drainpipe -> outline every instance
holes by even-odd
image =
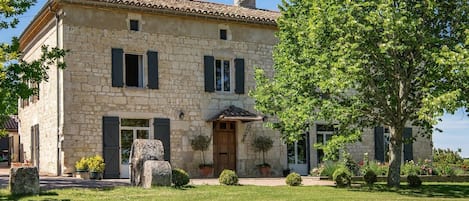
[[[61,84],[62,74],[62,70],[57,67],[57,75],[56,73],[57,81],[57,176],[61,176],[62,175],[61,154],[62,150],[61,149],[63,140],[62,129],[63,126],[62,121],[62,117],[61,113],[62,109],[62,91]],[[60,17],[65,13],[61,12],[52,10],[52,6],[53,5],[49,4],[49,9],[51,12],[55,14],[55,18],[56,38],[56,47],[59,48],[63,48],[60,39],[59,29]]]

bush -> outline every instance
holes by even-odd
[[[357,163],[352,159],[351,154],[346,152],[347,151],[343,151],[343,156],[342,154],[343,159],[343,163],[345,167],[347,167],[350,172],[354,175],[358,175],[359,173],[359,167]]]
[[[333,174],[340,166],[340,164],[336,162],[330,161],[326,161],[322,164],[321,165],[320,169],[319,167],[320,176],[326,176],[330,178],[332,178]]]
[[[219,181],[221,184],[230,185],[237,185],[238,183],[238,177],[236,173],[234,171],[225,169],[226,170],[223,170],[219,177]]]
[[[369,185],[373,185],[376,181],[377,183],[377,176],[375,172],[373,170],[369,169],[370,170],[367,170],[364,176],[364,178],[365,182]]]
[[[289,174],[286,178],[286,184],[288,184],[290,186],[297,186],[301,185],[302,181],[302,179],[300,175],[297,173],[293,172]]]
[[[459,165],[463,163],[464,159],[460,156],[461,150],[454,151],[449,149],[434,149],[433,152],[433,162],[438,163],[451,164],[455,164]]]
[[[416,175],[408,175],[407,178],[408,185],[411,187],[420,187],[422,183],[421,179]]]
[[[343,167],[340,167],[334,171],[333,175],[333,179],[336,183],[337,187],[346,187],[351,185],[351,174],[349,170],[347,168]]]
[[[176,168],[172,170],[172,182],[175,186],[176,187],[180,187],[188,184],[190,179],[188,173],[182,169]]]
[[[401,167],[401,175],[420,175],[420,171],[421,169],[419,165],[415,163],[411,160],[412,161],[407,162],[403,165]]]
[[[383,165],[376,161],[369,161],[367,166],[366,163],[361,169],[361,174],[364,175],[365,175],[368,170],[372,170],[376,175],[381,176],[386,176],[388,172],[389,167],[387,165]]]
[[[84,157],[83,156],[80,160],[75,163],[75,169],[77,172],[80,171],[88,171],[88,159]]]
[[[88,160],[88,165],[90,173],[91,172],[97,172],[101,173],[104,172],[105,168],[105,165],[104,160],[101,156],[97,155],[93,157],[90,157],[86,160]]]

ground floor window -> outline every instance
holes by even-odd
[[[128,165],[129,161],[130,153],[132,144],[135,139],[150,139],[150,124],[149,119],[121,119],[120,137],[121,151],[121,165]]]
[[[334,125],[317,125],[316,132],[317,130],[316,140],[317,138],[317,143],[325,145],[330,140],[331,140],[335,130],[333,126]],[[318,149],[317,154],[317,158],[319,163],[321,163],[323,161],[324,157],[324,153],[322,149]]]

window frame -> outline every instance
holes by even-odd
[[[214,60],[214,67],[213,65],[214,71],[214,88],[216,93],[234,93],[235,71],[234,63],[233,59],[226,58],[220,57],[215,57]],[[224,79],[224,72],[223,63],[226,61],[230,62],[229,63],[229,68],[230,72],[229,77],[229,83],[230,87],[228,91],[225,91],[224,88],[225,85],[224,84],[223,77]],[[221,90],[218,90],[217,87],[217,61],[220,61],[221,63],[221,73],[222,77],[221,86]]]
[[[143,130],[148,132],[148,139],[154,139],[154,135],[152,126],[153,124],[153,119],[141,118],[121,118],[123,117],[119,118],[119,154],[120,162],[119,162],[121,165],[125,163],[124,162],[122,156],[122,131],[132,131],[132,141],[135,139],[141,139],[139,138],[138,137],[138,132],[139,130]],[[147,120],[148,122],[148,127],[136,126],[122,126],[122,121],[126,119],[136,119]],[[131,163],[130,162],[129,160],[127,164]]]
[[[129,30],[131,31],[135,31],[137,32],[141,30],[140,25],[140,20],[136,19],[129,19]],[[132,29],[132,22],[136,22],[137,29],[136,30]]]

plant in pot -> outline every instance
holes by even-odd
[[[77,178],[88,179],[89,177],[89,168],[88,159],[84,157],[83,156],[80,160],[75,163],[75,167],[76,175]]]
[[[255,137],[252,144],[256,152],[262,152],[262,164],[257,165],[257,166],[259,169],[261,176],[266,177],[270,176],[271,168],[271,166],[267,163],[265,161],[265,153],[271,149],[273,145],[273,141],[270,137],[266,136],[259,136]]]
[[[102,179],[102,173],[104,172],[105,166],[104,160],[101,156],[97,155],[93,157],[91,157],[88,159],[89,161],[88,165],[90,173],[90,179]]]
[[[191,144],[193,150],[197,151],[201,151],[202,163],[203,164],[199,164],[199,170],[200,176],[205,177],[212,175],[213,171],[213,165],[211,164],[207,164],[205,160],[204,152],[208,149],[211,141],[211,137],[202,135],[198,135],[192,139]]]

